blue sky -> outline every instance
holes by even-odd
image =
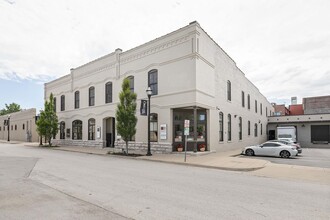
[[[23,108],[35,107],[39,110],[43,105],[43,83],[70,73],[70,68],[74,68],[102,56],[112,52],[118,47],[125,51],[185,26],[196,19],[205,31],[235,60],[236,64],[271,102],[290,104],[290,97],[297,96],[299,103],[303,97],[330,95],[330,12],[330,1],[326,0],[248,0],[207,0],[203,1],[191,0],[168,0],[164,1],[144,0],[94,0],[0,0],[0,110],[6,103],[17,102]]]

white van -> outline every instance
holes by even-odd
[[[291,140],[295,143],[297,142],[296,135],[296,128],[293,126],[289,126],[285,127],[277,127],[277,139],[280,140]]]

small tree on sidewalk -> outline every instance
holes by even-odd
[[[46,100],[44,106],[44,111],[41,111],[40,116],[37,122],[36,121],[37,127],[37,131],[42,138],[43,135],[48,142],[49,146],[51,146],[51,141],[53,137],[57,134],[58,130],[58,120],[54,107],[54,101],[53,94],[50,94],[49,101]]]
[[[135,116],[136,110],[136,105],[137,107],[136,100],[137,96],[136,93],[132,92],[131,93],[129,80],[127,78],[123,80],[122,86],[122,90],[119,95],[120,102],[117,106],[116,115],[116,120],[117,122],[116,127],[118,132],[119,133],[126,144],[126,154],[128,154],[128,141],[130,141],[135,134],[136,132],[137,117]]]

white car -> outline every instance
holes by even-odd
[[[286,145],[281,143],[271,142],[266,142],[260,145],[249,146],[245,147],[242,151],[242,154],[250,156],[255,156],[253,155],[262,156],[278,156],[283,158],[287,158],[298,155],[298,151],[296,147],[290,145]]]

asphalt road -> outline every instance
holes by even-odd
[[[288,159],[277,157],[252,156],[251,158],[256,158],[260,159],[267,160],[273,163],[284,164],[295,165],[304,166],[315,167],[326,168],[330,168],[330,149],[323,149],[307,148],[303,148],[303,153],[298,155],[300,156],[290,158]],[[239,157],[247,157],[249,156],[241,155]]]
[[[246,173],[226,171],[146,161],[109,156],[102,156],[28,147],[17,145],[0,144],[0,219],[169,219],[318,219],[330,219],[330,186],[322,184],[258,177]]]

